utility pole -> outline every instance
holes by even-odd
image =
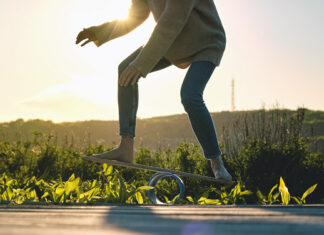
[[[231,97],[232,95],[231,100],[231,105],[232,111],[235,111],[235,88],[234,90],[235,86],[234,78],[232,78],[231,86],[232,90],[231,94],[232,93]]]

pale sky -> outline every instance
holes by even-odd
[[[82,48],[75,44],[75,38],[82,28],[100,24],[118,18],[123,18],[127,13],[130,1],[124,0],[0,0],[0,118],[0,122],[15,120],[19,118],[28,119],[38,118],[58,122],[98,119],[103,120],[118,120],[117,87],[117,68],[119,63],[141,45],[146,43],[155,25],[152,16],[142,25],[130,34],[107,43],[98,48],[92,44]],[[204,100],[210,112],[231,110],[231,79],[235,77],[235,104],[237,110],[247,110],[273,107],[277,102],[281,108],[295,109],[301,107],[324,111],[324,0],[243,0],[214,0],[223,23],[227,37],[227,47],[221,64],[215,71],[205,89]],[[153,73],[139,80],[139,106],[137,116],[140,118],[185,113],[180,98],[180,88],[186,71],[173,66],[161,71]]]

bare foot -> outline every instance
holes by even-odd
[[[221,156],[218,156],[220,157],[214,159],[210,159],[211,167],[213,172],[216,179],[221,179],[227,181],[232,182],[232,177],[226,169],[223,163]]]
[[[121,141],[121,142],[118,148],[112,149],[114,150],[109,151],[99,154],[94,154],[90,156],[94,157],[109,160],[115,160],[124,162],[133,163],[134,157],[134,137],[124,136],[122,136]]]
[[[127,149],[119,147],[118,148],[99,154],[92,155],[92,157],[94,157],[109,160],[115,160],[124,162],[133,163],[134,157],[134,153],[133,149]]]

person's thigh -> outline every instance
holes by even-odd
[[[156,66],[152,69],[151,73],[156,71],[161,70],[165,68],[170,66],[171,64],[167,59],[163,58],[155,65]]]
[[[188,70],[181,87],[181,97],[182,101],[191,100],[202,100],[203,93],[206,86],[216,66],[212,63],[207,61],[198,61],[193,63],[192,63]]]
[[[125,59],[119,64],[118,71],[118,76],[120,77],[121,74],[134,59],[138,56],[141,51],[143,47],[144,46],[142,46],[137,49]],[[167,59],[163,58],[155,65],[156,66],[152,69],[151,73],[165,68],[171,65],[171,64]]]

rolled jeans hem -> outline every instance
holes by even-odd
[[[204,155],[206,159],[215,159],[221,156],[222,154],[222,153],[220,150],[217,154],[213,155]]]
[[[120,136],[127,136],[132,137],[136,137],[135,134],[126,133],[122,132],[124,133],[119,133]]]

